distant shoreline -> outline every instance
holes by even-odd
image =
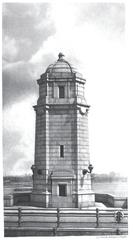
[[[92,191],[94,191],[96,193],[101,193],[101,194],[105,193],[112,194],[116,196],[120,196],[127,197],[128,195],[128,186],[127,188],[128,182],[126,177],[119,176],[115,174],[111,173],[112,174],[94,174],[94,172],[91,176],[92,180]],[[3,184],[4,182],[4,193],[5,195],[12,194],[15,188],[16,189],[21,189],[25,188],[29,189],[30,188],[32,189],[33,184],[31,175],[27,175],[25,176],[5,176],[4,179]]]
[[[128,181],[127,177],[123,176],[120,176],[119,174],[112,172],[108,174],[103,173],[105,174],[100,174],[92,173],[91,176],[92,182],[110,182],[117,181],[126,182]],[[25,182],[29,181],[27,182],[32,182],[32,175],[23,175],[19,176],[3,176],[4,182],[4,183],[7,182],[21,182],[21,181]]]

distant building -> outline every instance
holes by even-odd
[[[91,190],[91,178],[90,173],[87,172],[89,164],[88,128],[88,113],[89,107],[86,102],[84,96],[84,87],[86,80],[76,70],[71,64],[64,59],[64,55],[59,52],[59,58],[55,63],[50,65],[37,81],[39,88],[39,97],[37,104],[34,108],[36,113],[36,124],[35,147],[35,163],[32,167],[33,173],[33,189],[31,197],[32,204],[36,206],[51,207],[66,207],[70,208],[94,206],[94,194]]]

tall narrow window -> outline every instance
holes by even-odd
[[[65,98],[65,90],[64,86],[59,86],[59,98]]]
[[[64,157],[64,145],[60,145],[60,157]]]
[[[67,185],[65,184],[61,184],[57,185],[59,186],[59,196],[67,196]]]

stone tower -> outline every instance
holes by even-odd
[[[86,80],[76,70],[70,63],[65,60],[63,54],[59,53],[59,58],[55,63],[50,65],[37,81],[39,88],[39,96],[37,104],[34,108],[36,115],[35,155],[35,162],[32,167],[33,175],[33,190],[31,196],[32,204],[36,206],[51,207],[65,207],[72,208],[94,206],[94,194],[91,190],[91,178],[90,173],[85,174],[87,171],[89,163],[88,129],[88,113],[89,107],[85,101],[84,92],[84,87]]]

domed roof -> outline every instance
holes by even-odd
[[[67,75],[71,76],[75,73],[78,73],[78,76],[79,74],[81,78],[82,76],[82,75],[77,72],[76,68],[72,66],[69,62],[64,59],[64,55],[63,53],[59,53],[58,56],[59,57],[57,61],[53,64],[50,64],[46,70],[45,74],[46,73],[47,73],[51,76],[49,77],[58,77],[60,75],[65,77],[66,75],[69,76]]]

